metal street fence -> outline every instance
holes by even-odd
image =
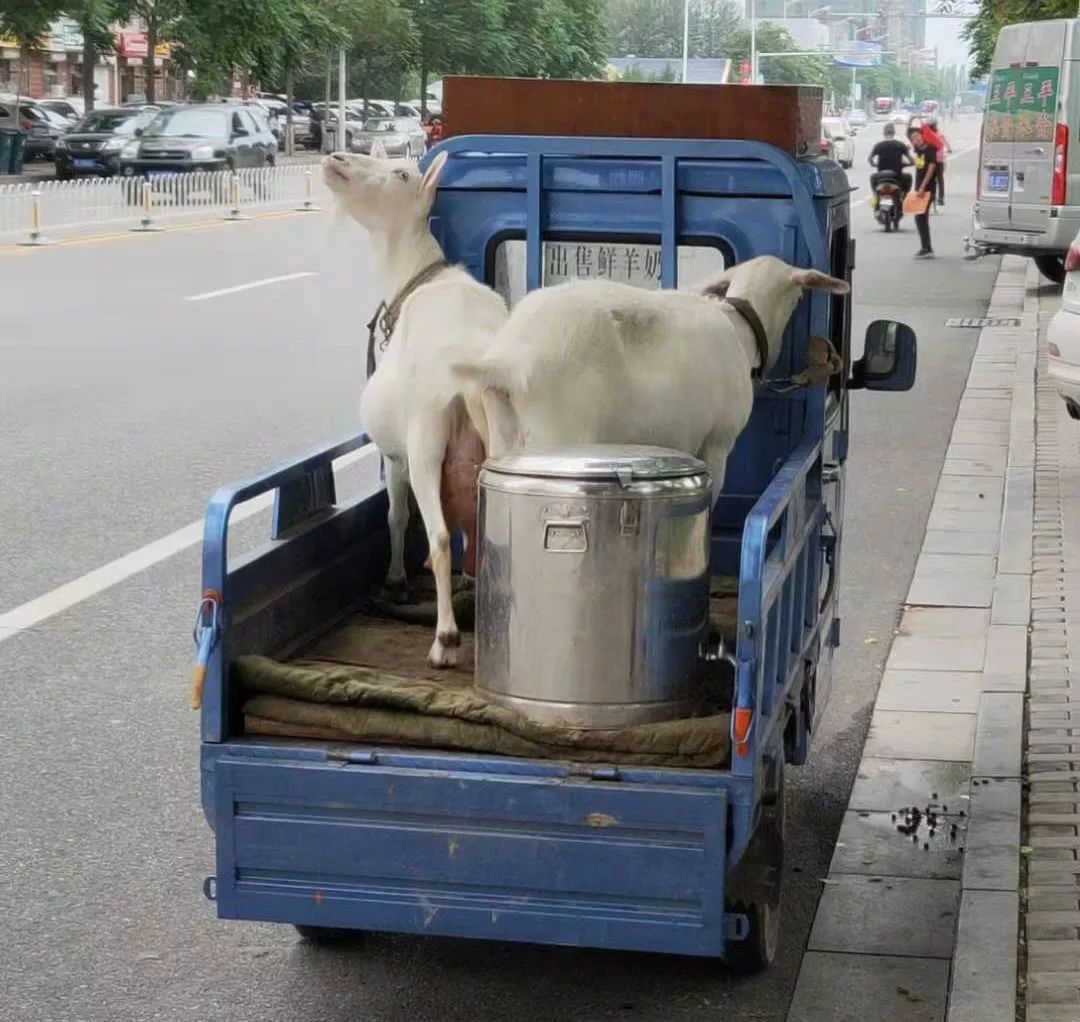
[[[181,173],[150,178],[118,177],[0,184],[0,241],[15,241],[36,231],[43,237],[51,232],[70,233],[99,226],[135,227],[148,221],[166,224],[171,220],[220,215],[237,220],[237,212],[295,208],[316,208],[330,199],[316,164],[291,164],[282,166],[241,169],[237,171]]]

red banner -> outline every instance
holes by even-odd
[[[118,33],[117,42],[117,51],[119,56],[127,58],[144,58],[149,54],[147,33],[134,30],[123,30]]]

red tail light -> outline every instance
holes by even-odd
[[[34,126],[34,122],[27,120],[20,120],[20,128],[25,131],[30,131]]]
[[[1058,206],[1066,204],[1067,182],[1067,155],[1069,138],[1067,125],[1058,123],[1056,127],[1051,200],[1052,205]]]
[[[1080,249],[1074,244],[1068,249],[1065,260],[1065,272],[1074,272],[1080,269]]]

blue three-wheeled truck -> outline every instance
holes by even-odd
[[[838,614],[850,389],[908,390],[915,374],[915,336],[901,324],[878,322],[869,327],[863,358],[852,360],[850,297],[809,292],[795,311],[772,379],[758,383],[752,418],[729,459],[726,483],[713,512],[710,559],[716,597],[727,609],[723,758],[707,765],[514,754],[449,738],[430,744],[408,723],[395,738],[394,721],[417,707],[361,705],[375,729],[350,735],[324,705],[291,721],[273,708],[295,701],[290,679],[324,652],[371,645],[357,660],[366,667],[439,684],[423,662],[431,627],[376,613],[388,561],[387,502],[383,490],[347,503],[336,499],[333,466],[370,443],[362,434],[330,445],[214,494],[206,517],[201,604],[196,624],[199,664],[206,669],[201,715],[201,801],[216,838],[216,869],[203,888],[222,918],[288,922],[313,939],[352,930],[428,934],[716,957],[747,971],[768,965],[777,949],[783,846],[785,769],[804,762],[825,699],[840,626]],[[763,253],[850,280],[853,266],[848,180],[837,164],[753,141],[475,135],[450,138],[438,147],[449,154],[430,223],[447,256],[515,300],[522,292],[607,259],[611,275],[666,288]],[[230,514],[240,503],[274,492],[273,533],[268,544],[241,558],[228,557]],[[810,338],[828,339],[843,365],[825,384],[798,386]],[[409,562],[422,574],[423,544],[413,543]],[[252,664],[277,680],[260,688]]]

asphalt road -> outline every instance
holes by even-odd
[[[197,797],[197,719],[187,708],[191,622],[199,587],[197,546],[184,544],[214,487],[356,427],[356,398],[363,375],[362,329],[379,294],[363,233],[331,216],[294,216],[22,252],[0,251],[4,319],[0,354],[0,615],[170,534],[178,552],[26,631],[0,635],[0,1018],[14,1022],[190,1022],[348,1022],[749,1019],[782,1022],[851,784],[898,609],[909,581],[976,335],[942,326],[946,317],[982,314],[996,264],[962,262],[960,245],[973,195],[974,154],[950,167],[948,207],[933,223],[938,260],[916,263],[914,229],[887,236],[857,204],[856,333],[876,318],[903,318],[920,335],[920,382],[908,395],[858,394],[854,397],[842,588],[843,638],[830,705],[809,766],[789,774],[789,848],[782,957],[770,974],[749,980],[732,977],[716,964],[644,956],[378,936],[359,949],[329,950],[306,946],[286,927],[218,922],[200,892],[202,878],[213,871],[212,843]],[[868,132],[857,141],[854,202],[866,196]],[[313,274],[194,301],[193,296],[299,272]],[[977,124],[951,125],[957,151],[974,142]],[[247,541],[268,533],[265,513],[245,523]],[[371,465],[350,473],[355,486],[370,485]]]

